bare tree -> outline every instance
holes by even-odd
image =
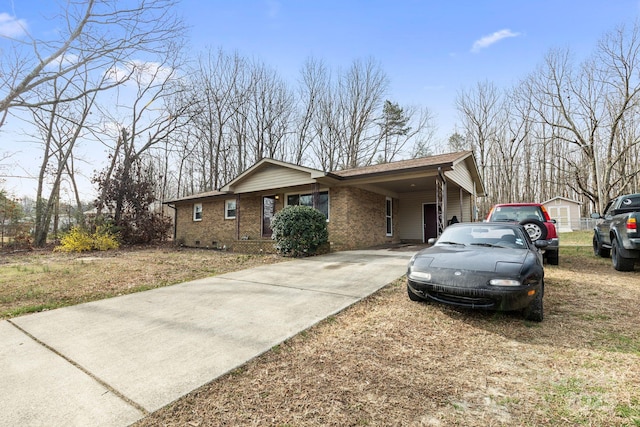
[[[31,109],[34,122],[40,132],[43,150],[42,160],[38,175],[34,239],[35,246],[42,246],[46,243],[52,216],[54,217],[54,233],[57,233],[57,219],[56,215],[63,178],[66,174],[75,192],[77,210],[82,210],[82,203],[77,192],[73,167],[74,149],[83,135],[85,126],[95,102],[98,91],[86,92],[87,87],[104,87],[105,81],[104,77],[97,82],[92,81],[87,69],[76,69],[73,76],[59,77],[38,88],[37,92],[42,99],[74,98],[76,100],[57,103],[36,103]],[[48,197],[44,197],[46,179],[51,179],[51,188]],[[46,86],[50,86],[50,90],[45,91]]]
[[[117,0],[95,0],[75,1],[71,0],[65,4],[54,18],[58,25],[55,38],[46,40],[35,38],[25,27],[23,36],[11,39],[10,55],[4,52],[0,60],[0,128],[10,108],[49,105],[74,100],[77,94],[59,99],[43,99],[33,94],[35,89],[62,76],[73,73],[79,69],[94,71],[103,70],[132,55],[160,49],[171,39],[183,31],[184,26],[172,13],[175,0],[141,0],[125,5]],[[90,92],[100,88],[87,87],[85,91]]]
[[[379,139],[374,137],[372,129],[375,123],[375,114],[382,104],[388,87],[388,78],[377,62],[370,58],[364,61],[360,60],[354,61],[348,71],[339,78],[338,104],[340,115],[340,121],[339,125],[344,131],[344,138],[341,150],[341,167],[346,168],[352,168],[371,164],[374,158],[378,148]]]
[[[220,49],[214,52],[210,49],[198,57],[197,66],[190,73],[190,96],[193,101],[193,109],[189,112],[193,117],[190,132],[195,138],[195,150],[199,155],[187,160],[194,164],[186,169],[199,172],[201,183],[197,191],[206,191],[216,189],[226,182],[230,176],[246,168],[246,129],[244,129],[247,114],[245,106],[249,100],[248,88],[250,84],[250,75],[247,61],[236,52],[229,54]]]
[[[486,81],[478,84],[473,91],[459,91],[456,100],[456,105],[462,117],[466,138],[478,158],[481,177],[485,183],[489,181],[498,170],[499,166],[492,164],[489,156],[498,140],[503,137],[498,130],[503,123],[501,117],[503,110],[502,104],[503,100],[494,84]],[[486,209],[489,201],[483,199],[481,208]]]
[[[99,178],[104,182],[108,182],[116,169],[120,168],[119,174],[125,180],[135,171],[131,168],[153,149],[168,142],[171,134],[188,123],[182,120],[191,106],[188,102],[179,103],[173,102],[182,98],[177,95],[184,91],[184,87],[177,79],[176,75],[180,62],[180,46],[174,46],[174,50],[169,52],[162,63],[135,61],[111,70],[108,74],[114,80],[119,82],[122,77],[127,83],[119,88],[126,92],[136,91],[131,102],[127,98],[116,110],[101,108],[101,112],[106,121],[118,130],[118,136],[108,133],[102,137],[96,134],[108,148],[110,153],[110,162]],[[116,199],[116,205],[112,207],[115,221],[119,221],[122,210],[122,200]],[[105,205],[99,201],[106,200],[106,186],[103,187],[98,199],[98,215]],[[110,143],[115,139],[115,144]]]
[[[252,162],[256,162],[265,157],[286,160],[285,139],[291,128],[291,118],[293,114],[294,98],[287,85],[273,70],[267,68],[264,64],[254,63],[252,67],[252,82],[249,92],[250,96],[248,121],[249,127],[248,141],[252,141]]]
[[[328,88],[328,76],[325,64],[321,61],[309,57],[305,62],[300,72],[300,81],[298,89],[298,116],[296,122],[295,137],[292,143],[292,152],[293,162],[297,164],[302,164],[308,151],[318,136],[318,127],[313,124],[318,121],[318,116],[322,97]]]

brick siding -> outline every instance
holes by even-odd
[[[235,199],[235,195],[231,197],[202,201],[202,221],[193,221],[193,207],[197,202],[182,203],[176,205],[176,244],[191,247],[198,247],[233,250],[237,252],[256,253],[274,253],[272,238],[262,238],[262,196],[242,196],[236,207],[236,219],[225,219],[225,200]],[[276,212],[282,208],[283,204],[282,196],[276,202]],[[238,232],[238,222],[240,227]]]
[[[370,192],[362,189],[350,187],[339,187],[330,189],[330,207],[329,238],[333,250],[344,250],[369,247],[389,243],[399,243],[397,236],[398,225],[397,221],[398,215],[398,200],[394,199],[392,203],[393,209],[393,236],[386,236],[386,196]]]
[[[237,219],[224,219],[225,211],[225,201],[231,198],[202,201],[202,221],[193,221],[193,202],[176,204],[176,243],[185,246],[228,250],[245,253],[271,253],[275,252],[273,239],[261,237],[262,205],[262,195],[249,196],[243,195],[237,205]],[[328,224],[330,246],[330,250],[347,250],[398,242],[398,199],[393,199],[393,236],[386,236],[386,196],[360,189],[349,187],[337,187],[329,190],[330,220]],[[276,201],[276,212],[282,209],[285,203],[282,193]],[[239,235],[237,226],[239,220]]]

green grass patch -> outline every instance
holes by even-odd
[[[588,321],[606,321],[611,320],[611,316],[605,314],[595,313],[582,313],[578,316],[582,319]]]
[[[544,399],[549,407],[550,420],[553,425],[567,424],[574,425],[592,425],[594,419],[606,417],[607,403],[605,398],[607,390],[599,386],[590,386],[585,380],[575,377],[569,377],[551,385],[550,391],[544,394]],[[599,418],[597,413],[602,413]]]
[[[637,398],[633,398],[630,402],[626,403],[620,403],[616,405],[615,410],[616,414],[621,417],[629,420],[631,425],[640,427],[640,402]]]
[[[601,342],[601,347],[606,350],[625,353],[640,355],[640,339],[637,337],[632,337],[614,332],[608,331],[600,334],[597,341]]]
[[[581,231],[566,232],[558,233],[560,241],[560,246],[567,245],[587,246],[592,247],[593,230],[579,230]]]
[[[68,303],[60,302],[52,302],[43,304],[22,306],[18,308],[1,312],[0,313],[0,318],[8,318],[15,317],[27,314],[40,312],[54,309],[63,307],[69,305]]]

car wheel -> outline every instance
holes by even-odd
[[[525,308],[523,314],[524,319],[530,321],[541,322],[544,316],[543,301],[543,290],[541,290],[536,296],[532,302]]]
[[[610,255],[610,250],[607,248],[602,247],[602,246],[594,232],[593,243],[593,245],[594,255],[605,258],[608,258]]]
[[[559,252],[558,250],[555,250],[551,251],[547,251],[546,254],[546,259],[548,264],[553,265],[558,265],[559,263]]]
[[[540,221],[536,219],[527,219],[520,222],[529,235],[532,241],[541,240],[546,239],[547,235],[547,229],[545,225]]]
[[[411,301],[424,301],[424,299],[412,292],[410,288],[407,285],[407,290],[408,296]]]
[[[635,260],[631,258],[627,258],[623,257],[620,253],[620,248],[617,239],[612,239],[611,257],[613,266],[615,270],[620,271],[633,271],[634,267]]]

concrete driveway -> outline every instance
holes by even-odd
[[[20,317],[0,323],[0,425],[23,426],[126,426],[250,360],[303,330],[357,302],[404,274],[408,260],[418,249],[403,250],[383,249],[340,252],[250,269],[143,292]]]

